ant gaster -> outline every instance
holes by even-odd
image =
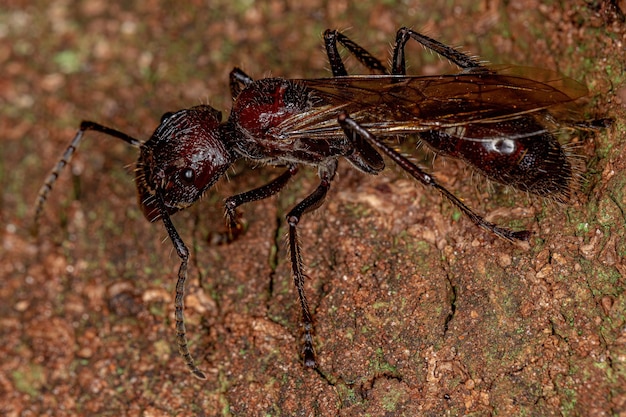
[[[287,213],[290,260],[302,312],[303,340],[302,356],[307,367],[316,367],[313,343],[313,321],[304,291],[303,263],[297,228],[303,214],[316,209],[322,204],[333,180],[340,157],[362,172],[374,175],[385,169],[384,155],[422,184],[434,188],[479,226],[508,241],[523,241],[529,239],[530,231],[513,231],[484,220],[421,168],[392,147],[389,140],[414,135],[435,152],[462,160],[490,179],[528,192],[562,201],[568,199],[574,171],[570,159],[554,135],[560,127],[576,125],[559,110],[588,93],[584,85],[549,70],[508,66],[490,67],[469,56],[410,29],[402,28],[397,33],[390,70],[368,52],[338,31],[326,30],[324,40],[333,78],[292,80],[280,78],[254,80],[237,67],[230,73],[230,88],[234,102],[228,120],[222,121],[221,113],[206,104],[163,115],[161,123],[148,141],[142,142],[124,133],[93,122],[85,121],[39,192],[36,204],[35,225],[55,181],[88,130],[94,130],[122,140],[139,149],[136,178],[140,207],[149,222],[162,221],[180,260],[175,301],[176,334],[179,351],[194,376],[205,380],[205,374],[196,366],[188,348],[184,320],[184,289],[190,252],[171,221],[171,215],[195,203],[239,158],[286,169],[269,184],[225,199],[225,214],[232,241],[243,229],[236,210],[240,205],[269,197],[279,192],[304,164],[317,168],[320,185]],[[409,76],[405,70],[405,45],[411,38],[460,67],[459,73],[437,76]],[[338,43],[342,45],[375,75],[348,75],[338,50]]]

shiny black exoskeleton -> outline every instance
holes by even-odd
[[[436,189],[480,227],[510,241],[529,239],[530,232],[510,230],[485,221],[422,169],[392,147],[389,140],[414,135],[437,153],[462,160],[490,179],[525,191],[563,201],[569,196],[573,172],[571,161],[556,137],[559,126],[574,124],[562,118],[562,109],[587,93],[587,88],[575,81],[548,70],[519,67],[486,67],[476,59],[409,29],[401,28],[397,34],[390,71],[381,62],[341,33],[331,30],[325,31],[325,44],[334,78],[293,80],[280,78],[254,80],[237,68],[232,71],[230,81],[233,107],[227,120],[223,120],[220,112],[206,105],[165,114],[151,138],[144,143],[121,132],[93,122],[83,122],[76,136],[42,187],[37,200],[36,220],[57,177],[69,160],[87,130],[95,130],[125,141],[140,150],[136,173],[139,203],[148,221],[162,221],[181,261],[176,289],[175,311],[178,348],[192,373],[199,378],[205,378],[204,373],[197,368],[188,349],[183,314],[184,285],[190,253],[171,221],[171,215],[193,204],[220,179],[235,161],[242,159],[284,168],[284,172],[267,185],[225,199],[225,207],[231,240],[243,230],[236,209],[242,204],[266,198],[280,191],[301,166],[312,166],[318,170],[320,184],[288,213],[290,260],[301,306],[304,337],[302,355],[307,366],[314,367],[313,323],[304,291],[303,265],[297,227],[302,215],[315,209],[322,204],[335,175],[339,160],[344,159],[366,174],[377,174],[385,168],[384,155],[420,182]],[[411,38],[460,67],[459,73],[436,76],[406,76],[404,53],[406,42]],[[338,43],[344,46],[366,67],[378,75],[348,75],[338,51]]]

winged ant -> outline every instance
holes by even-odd
[[[230,88],[234,103],[228,119],[223,122],[221,112],[207,105],[200,105],[164,115],[149,140],[142,142],[122,132],[91,121],[83,121],[76,135],[42,186],[36,201],[35,224],[39,221],[46,201],[58,176],[68,163],[87,131],[97,131],[124,141],[140,150],[135,172],[139,204],[147,220],[162,222],[180,260],[175,301],[176,334],[179,351],[193,375],[203,380],[206,376],[195,364],[188,347],[184,317],[184,289],[190,253],[171,220],[173,214],[192,205],[221,178],[234,162],[241,159],[283,168],[284,172],[269,183],[225,199],[226,220],[230,231],[229,241],[235,239],[243,229],[237,210],[240,205],[269,197],[279,192],[303,165],[317,168],[320,185],[287,213],[289,251],[293,276],[302,312],[303,340],[302,356],[307,367],[316,367],[313,343],[313,320],[304,290],[303,258],[298,237],[298,225],[303,215],[322,205],[335,175],[340,157],[362,173],[376,175],[385,168],[384,155],[419,182],[438,191],[478,226],[508,241],[525,241],[532,234],[527,230],[514,231],[486,221],[417,165],[390,145],[390,139],[415,136],[436,153],[462,160],[491,180],[558,201],[566,201],[569,196],[574,172],[569,156],[556,138],[560,128],[578,126],[560,110],[587,94],[586,86],[549,70],[512,66],[492,67],[483,65],[479,60],[408,28],[401,28],[397,33],[390,70],[363,48],[335,29],[324,33],[325,46],[333,77],[317,79],[270,78],[255,80],[236,67],[230,74]],[[407,76],[405,68],[405,46],[410,38],[459,67],[459,73],[433,76]],[[377,75],[349,75],[339,54],[339,43],[362,64]]]

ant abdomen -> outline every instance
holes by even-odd
[[[560,201],[565,201],[569,196],[573,174],[573,169],[567,153],[550,130],[530,116],[522,116],[511,120],[491,122],[479,122],[421,133],[420,138],[439,154],[463,160],[488,178],[499,183],[538,195]]]

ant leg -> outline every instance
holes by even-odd
[[[435,188],[446,198],[472,220],[476,225],[497,235],[509,241],[527,241],[532,233],[528,231],[513,231],[509,229],[498,226],[485,220],[480,216],[474,212],[460,200],[446,189],[437,183],[435,179],[405,157],[387,145],[360,125],[353,119],[348,116],[346,112],[342,111],[338,117],[338,122],[348,138],[359,137],[364,138],[372,143],[397,164],[397,165],[423,184]]]
[[[362,65],[374,72],[385,74],[389,74],[382,62],[373,56],[366,50],[338,31],[336,30],[327,29],[324,33],[325,46],[330,66],[334,77],[347,76],[348,74],[341,57],[337,48],[337,41],[341,44],[353,54]]]
[[[298,165],[290,165],[286,171],[278,177],[269,183],[260,187],[229,197],[225,201],[225,216],[228,229],[227,233],[217,233],[209,235],[209,241],[213,244],[219,245],[231,243],[240,236],[244,229],[244,226],[240,219],[240,216],[236,209],[243,204],[264,199],[269,197],[277,193],[284,188],[290,178],[294,176],[298,171]]]
[[[395,44],[393,49],[392,70],[393,75],[406,75],[405,56],[404,51],[407,41],[412,38],[427,48],[447,59],[459,67],[465,70],[469,70],[478,68],[482,69],[486,68],[476,59],[442,43],[408,28],[404,27],[397,31]]]
[[[600,118],[598,119],[594,119],[587,121],[582,121],[574,123],[574,126],[579,129],[593,131],[595,131],[611,127],[615,120],[611,118]]]
[[[206,380],[206,375],[196,366],[193,358],[189,350],[184,319],[184,298],[185,284],[187,276],[189,253],[188,249],[176,229],[171,220],[159,191],[155,195],[158,205],[162,221],[168,234],[181,261],[178,273],[178,277],[176,286],[175,307],[175,319],[176,335],[179,353],[185,361],[188,368],[195,377],[202,380]]]
[[[253,78],[247,75],[244,71],[237,67],[236,67],[230,72],[229,79],[229,84],[232,98],[234,101],[242,89],[248,86],[254,82]]]
[[[322,179],[317,189],[298,204],[287,214],[287,220],[289,227],[289,247],[294,281],[300,302],[302,313],[303,339],[302,358],[303,356],[305,366],[312,368],[316,366],[313,344],[313,320],[309,308],[304,289],[304,281],[305,277],[300,245],[297,233],[297,226],[303,214],[314,210],[321,206],[330,187],[330,183],[334,175],[334,171],[337,165],[336,160],[334,165],[325,175],[321,175]]]
[[[137,148],[141,146],[142,142],[122,132],[91,121],[82,121],[75,136],[56,165],[50,173],[39,191],[35,205],[35,211],[32,232],[35,236],[37,234],[39,221],[47,198],[60,174],[65,167],[70,162],[73,155],[83,138],[85,132],[89,130],[97,131],[122,140]]]

